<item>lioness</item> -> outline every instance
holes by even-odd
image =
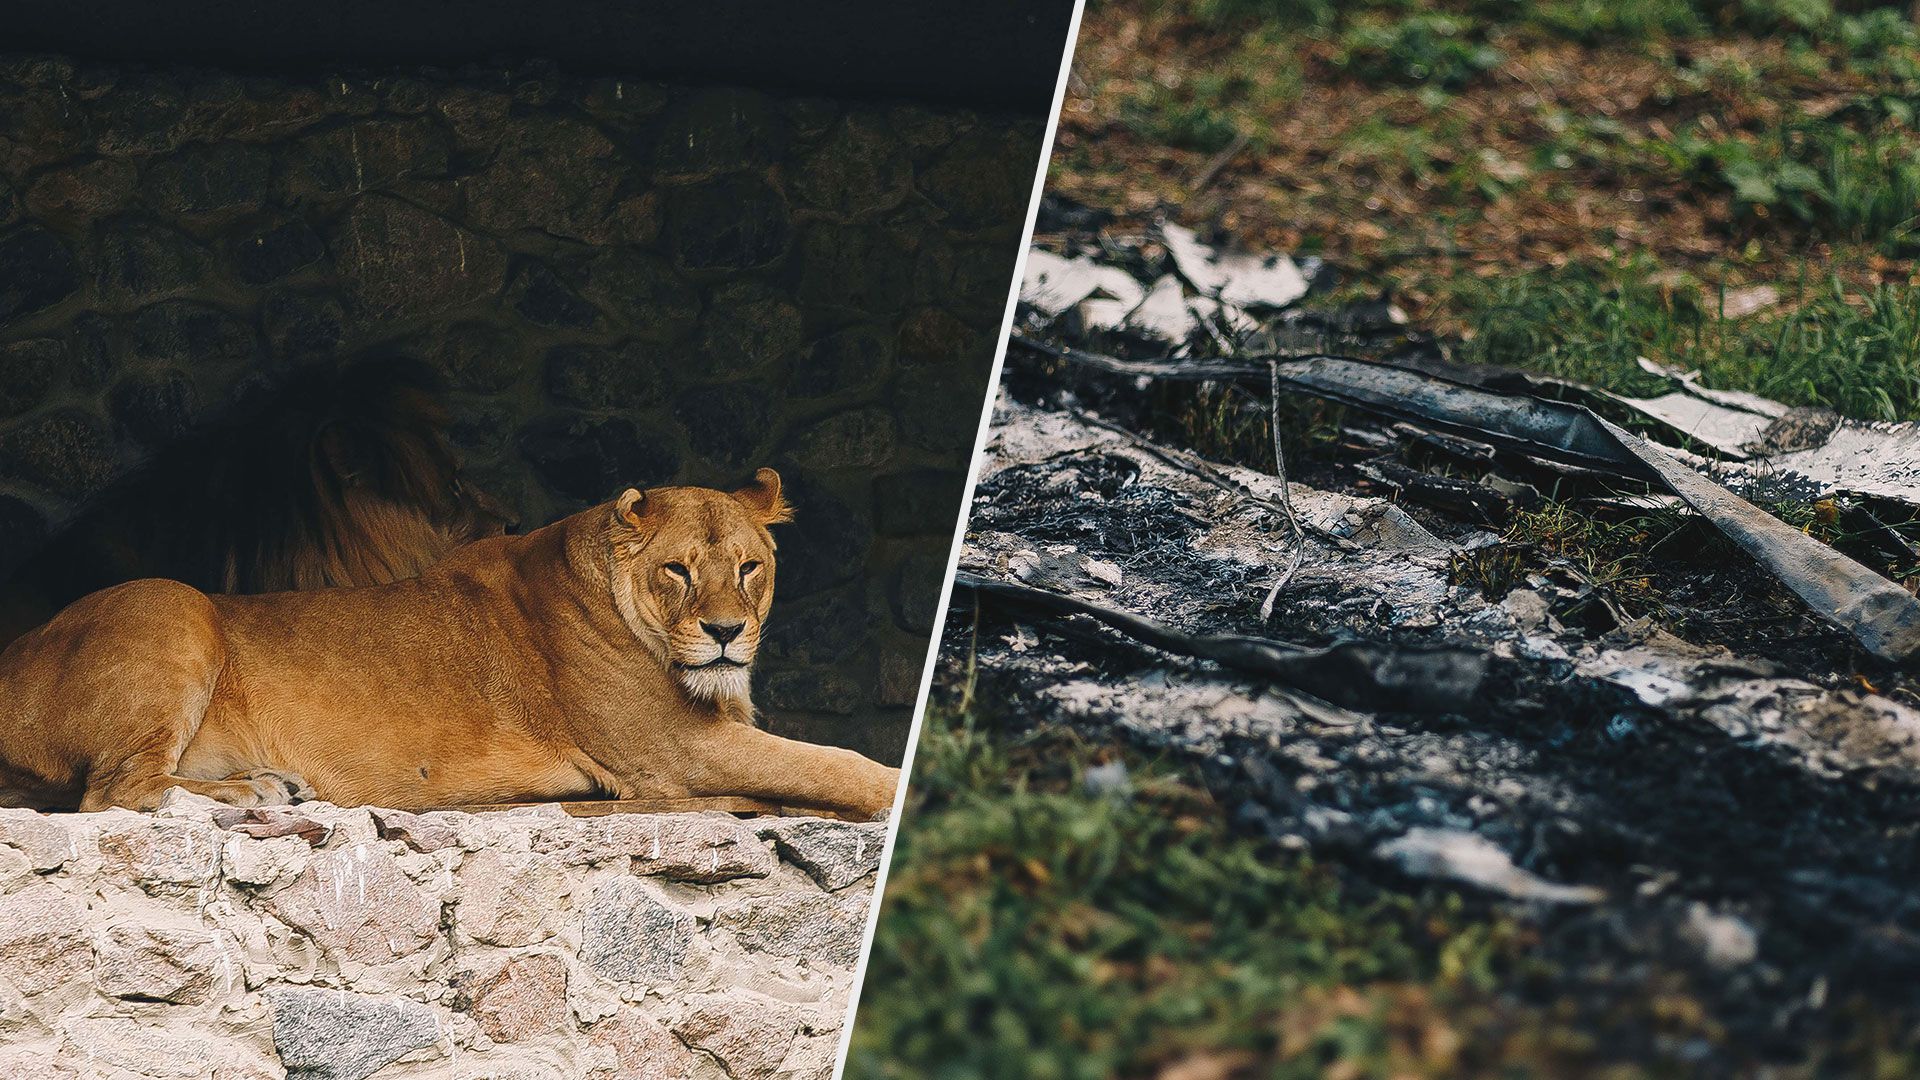
[[[338,803],[412,807],[549,798],[743,796],[861,816],[881,814],[891,803],[898,772],[850,751],[788,740],[753,727],[749,672],[774,588],[775,556],[768,525],[792,520],[776,472],[762,468],[753,484],[731,493],[699,488],[628,489],[616,499],[526,535],[477,540],[417,577],[385,585],[249,596],[208,595],[173,581],[141,580],[89,595],[0,653],[0,804],[151,809],[173,785],[241,806],[281,803],[306,794]]]

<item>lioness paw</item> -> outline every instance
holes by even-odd
[[[304,778],[295,774],[269,769],[255,769],[229,777],[229,781],[244,784],[253,790],[254,801],[240,805],[264,806],[289,805],[314,799],[317,793]]]

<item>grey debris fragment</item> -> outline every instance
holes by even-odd
[[[1463,830],[1420,827],[1377,846],[1373,854],[1411,877],[1447,880],[1467,884],[1517,900],[1555,904],[1595,904],[1605,899],[1605,891],[1592,887],[1555,884],[1515,865],[1505,851],[1482,835]]]
[[[1768,416],[1719,404],[1683,391],[1676,391],[1653,398],[1617,397],[1618,402],[1644,415],[1667,425],[1676,432],[1731,457],[1744,460],[1749,456],[1747,448],[1760,440],[1773,421]]]
[[[1612,684],[1631,693],[1640,704],[1679,719],[1716,728],[1737,741],[1775,749],[1818,776],[1836,777],[1854,773],[1882,773],[1911,782],[1920,776],[1920,712],[1881,694],[1828,690],[1804,680],[1775,676],[1770,667],[1695,646],[1657,630],[1637,645],[1606,650],[1577,661],[1576,674]]]
[[[1158,621],[1042,587],[991,579],[963,570],[955,575],[954,586],[1024,604],[1058,615],[1086,615],[1155,648],[1266,676],[1340,706],[1423,713],[1456,711],[1471,706],[1487,674],[1486,656],[1477,650],[1403,647],[1352,641],[1309,650],[1262,638],[1235,634],[1190,635]]]

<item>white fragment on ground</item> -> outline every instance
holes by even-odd
[[[1740,319],[1774,307],[1780,303],[1781,297],[1778,289],[1768,283],[1739,288],[1729,289],[1724,294],[1722,300],[1722,314],[1728,319]]]
[[[1320,728],[1358,728],[1366,723],[1365,718],[1316,700],[1243,680],[1206,671],[1158,671],[1118,685],[1107,685],[1094,678],[1067,677],[1038,691],[1070,718],[1114,725],[1135,733],[1152,745],[1176,745],[1203,755],[1222,754],[1233,739],[1269,740],[1287,735],[1304,722]]]
[[[1013,633],[1003,638],[1014,653],[1021,653],[1038,646],[1040,642],[1038,634],[1031,628],[1023,624],[1015,624]]]
[[[1083,785],[1088,794],[1095,797],[1122,800],[1130,797],[1133,790],[1129,771],[1123,762],[1116,761],[1089,767],[1083,777]]]
[[[1744,966],[1759,958],[1759,938],[1751,925],[1737,916],[1715,912],[1705,903],[1695,902],[1689,907],[1685,921],[1679,925],[1680,938],[1694,949],[1707,964],[1717,969],[1728,970]]]
[[[1201,293],[1236,308],[1283,308],[1300,299],[1308,290],[1306,279],[1292,259],[1284,254],[1273,255],[1221,252],[1199,241],[1191,230],[1169,223],[1160,226],[1160,235],[1179,272]]]
[[[1791,409],[1786,404],[1749,392],[1711,389],[1700,384],[1701,375],[1698,370],[1685,370],[1674,366],[1661,364],[1645,357],[1639,357],[1636,362],[1640,369],[1648,373],[1677,381],[1689,394],[1724,406],[1776,418],[1786,415]]]
[[[1740,462],[1716,468],[1716,463],[1675,453],[1690,464],[1739,489],[1741,483],[1795,478],[1827,494],[1851,494],[1881,498],[1920,506],[1920,424],[1909,422],[1870,422],[1832,417],[1830,430],[1815,425],[1817,443],[1769,453],[1775,425],[1793,411],[1783,403],[1746,392],[1709,389],[1699,384],[1700,372],[1683,370],[1641,357],[1638,362],[1643,371],[1679,382],[1680,390],[1653,399],[1615,398],[1621,403]]]
[[[1537,633],[1550,627],[1552,620],[1551,609],[1545,597],[1540,593],[1531,589],[1517,588],[1508,593],[1499,605],[1512,617],[1515,629],[1528,634]]]
[[[1130,327],[1146,336],[1177,345],[1186,343],[1197,327],[1197,320],[1177,277],[1167,274],[1154,283],[1143,301],[1128,316],[1127,322]]]
[[[1467,884],[1517,900],[1556,904],[1595,904],[1605,899],[1605,891],[1592,887],[1555,884],[1515,865],[1503,849],[1477,833],[1455,829],[1415,828],[1399,837],[1376,846],[1373,854],[1411,877],[1452,881]]]
[[[1843,421],[1820,446],[1778,454],[1763,460],[1770,471],[1802,477],[1829,492],[1836,491],[1883,498],[1911,505],[1920,505],[1920,426],[1910,422],[1896,423]]]
[[[1113,562],[1088,557],[1084,560],[1082,568],[1088,577],[1094,580],[1116,588],[1122,584],[1124,575],[1122,569]]]
[[[1123,316],[1144,299],[1145,291],[1130,275],[1120,268],[1102,265],[1084,257],[1066,257],[1038,248],[1030,249],[1020,299],[1048,316],[1054,317],[1085,302],[1104,300],[1119,307]]]

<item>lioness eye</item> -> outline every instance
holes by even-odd
[[[742,564],[740,568],[740,575],[743,579],[761,567],[761,562],[751,560]]]
[[[690,572],[686,566],[677,562],[671,562],[664,565],[664,569],[690,582],[691,578]]]

